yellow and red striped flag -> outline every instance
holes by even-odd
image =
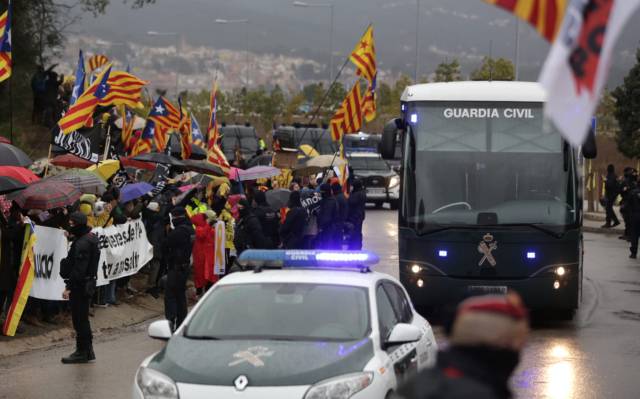
[[[88,62],[89,66],[89,71],[93,71],[108,64],[109,63],[109,59],[105,55],[97,54],[90,58]]]
[[[362,76],[372,84],[377,74],[376,57],[375,44],[373,34],[373,26],[369,25],[365,32],[353,50],[350,56],[350,60],[354,63],[357,69],[357,75]]]
[[[211,92],[210,101],[210,113],[208,127],[207,161],[218,166],[227,174],[230,170],[230,166],[224,154],[221,150],[218,144],[219,134],[219,129],[217,121],[217,85],[215,82]]]
[[[3,326],[3,334],[7,336],[14,336],[32,287],[35,274],[34,269],[35,265],[33,248],[36,242],[36,238],[33,227],[30,222],[26,224],[20,267],[18,279],[11,304],[8,310],[6,319]]]
[[[373,82],[368,85],[365,96],[363,100],[362,108],[363,116],[366,122],[370,122],[374,120],[377,114],[376,101],[376,83],[377,79],[375,76]]]
[[[120,109],[121,109],[122,121],[123,119],[121,134],[121,139],[125,151],[128,151],[132,149],[133,133],[133,128],[135,120],[135,117],[132,112],[128,110],[126,106],[122,105]]]
[[[179,98],[179,103],[181,118],[178,130],[180,134],[181,142],[182,154],[182,159],[189,159],[191,155],[192,151],[191,147],[192,141],[192,128],[191,119],[188,113],[182,106],[181,100]]]
[[[331,134],[333,141],[341,142],[342,138],[345,133],[356,133],[361,129],[363,120],[362,103],[363,101],[360,90],[360,83],[358,80],[352,88],[343,101],[340,107],[336,112],[330,122]]]
[[[105,106],[112,105],[120,106],[121,105],[125,105],[132,108],[140,108],[144,106],[141,101],[142,97],[142,89],[148,82],[142,80],[124,71],[112,71],[109,77],[108,82],[110,89],[106,96],[99,101],[99,105]]]
[[[10,77],[12,72],[12,39],[11,34],[12,24],[12,6],[11,1],[9,1],[7,10],[0,17],[0,82],[4,81]]]
[[[105,69],[91,86],[78,98],[77,102],[70,107],[65,115],[59,120],[58,124],[63,133],[68,134],[85,126],[88,122],[93,120],[93,113],[100,100],[106,97],[110,89],[108,82],[111,70],[111,66]]]
[[[502,8],[514,14],[534,27],[539,33],[542,36],[550,42],[553,42],[562,24],[567,6],[568,0],[483,0]]]

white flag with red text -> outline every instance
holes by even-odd
[[[547,91],[547,102],[544,114],[553,121],[566,140],[574,146],[582,145],[587,134],[603,88],[607,80],[614,48],[617,40],[626,23],[640,5],[640,0],[573,0],[569,3],[561,30],[554,42],[541,73],[539,81]]]

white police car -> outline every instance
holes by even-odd
[[[397,280],[385,274],[370,271],[368,266],[379,261],[376,255],[365,252],[333,251],[266,251],[250,250],[241,254],[240,263],[253,269],[228,275],[217,283],[196,306],[172,336],[167,321],[156,321],[149,326],[149,335],[154,338],[168,340],[167,345],[159,352],[144,360],[136,374],[133,391],[134,399],[169,398],[308,399],[387,398],[405,378],[420,369],[434,365],[437,348],[431,325],[414,310],[405,290]]]

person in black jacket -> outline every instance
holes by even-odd
[[[278,248],[280,243],[279,228],[279,213],[269,205],[266,200],[266,196],[264,192],[257,189],[254,193],[254,200],[256,205],[253,211],[259,220],[266,239],[265,245],[269,248]]]
[[[190,221],[186,216],[186,211],[184,207],[176,206],[170,212],[170,230],[167,235],[165,241],[167,268],[167,277],[165,291],[165,317],[170,323],[172,332],[186,319],[187,311],[186,284],[190,269],[190,261],[195,233],[194,229]]]
[[[288,249],[303,249],[305,244],[304,233],[307,222],[307,211],[302,207],[300,199],[300,191],[292,191],[290,195],[288,205],[289,209],[284,222],[280,228],[280,235],[282,240],[283,248]]]
[[[366,194],[361,180],[354,180],[353,186],[353,190],[348,200],[348,212],[347,221],[349,233],[349,250],[361,250],[363,237],[362,232],[363,223],[365,218]]]
[[[24,218],[18,206],[14,203],[11,208],[8,220],[5,220],[4,215],[0,212],[1,243],[0,252],[0,315],[2,315],[5,308],[8,309],[12,301],[13,294],[17,281],[19,272],[22,248],[22,244],[24,239]]]
[[[610,164],[607,167],[607,174],[605,184],[605,199],[606,221],[602,228],[611,228],[616,226],[620,224],[620,223],[613,209],[613,206],[619,194],[619,186],[617,178],[615,171],[614,165]]]
[[[342,249],[342,245],[344,240],[344,236],[345,224],[347,220],[348,214],[348,201],[343,192],[342,186],[338,183],[333,183],[331,186],[334,197],[338,206],[338,218],[335,225],[336,233],[336,241],[338,249]]]
[[[316,243],[316,248],[321,249],[338,249],[339,245],[337,241],[336,223],[339,219],[339,213],[338,204],[332,193],[331,187],[328,183],[324,183],[320,186],[320,190],[322,197],[318,210],[317,219],[318,233]]]
[[[490,295],[475,297],[466,300],[459,305],[455,320],[449,332],[449,347],[438,353],[436,367],[424,370],[415,376],[399,389],[397,398],[408,399],[460,399],[464,398],[485,399],[508,399],[513,397],[508,385],[509,379],[519,362],[520,353],[524,346],[529,331],[527,313],[518,295],[513,292],[505,296]]]
[[[143,219],[145,226],[147,237],[149,242],[153,247],[153,257],[149,264],[148,288],[146,292],[157,298],[159,291],[158,283],[161,276],[160,267],[162,263],[163,253],[163,242],[165,238],[164,218],[160,213],[160,206],[158,202],[153,201],[148,204],[147,208],[143,210]]]
[[[238,257],[245,249],[266,249],[267,245],[265,244],[266,240],[261,224],[257,216],[254,214],[250,204],[247,199],[241,199],[237,205],[240,217],[237,223],[234,238],[234,243]]]
[[[66,288],[63,294],[63,299],[69,299],[71,308],[73,325],[76,332],[76,351],[69,356],[62,359],[62,363],[68,364],[75,363],[86,363],[95,359],[92,343],[92,333],[89,318],[89,310],[91,299],[95,292],[97,273],[100,254],[98,237],[91,233],[91,229],[87,224],[87,216],[79,212],[73,212],[69,218],[69,231],[72,236],[72,243],[67,257],[61,261],[60,275],[64,279]]]

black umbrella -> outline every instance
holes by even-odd
[[[0,195],[6,194],[26,188],[26,185],[10,177],[4,176],[0,176]]]
[[[21,149],[13,145],[4,143],[0,143],[0,165],[8,165],[25,167],[31,165],[33,162]]]
[[[190,159],[195,160],[203,160],[207,158],[207,152],[201,147],[195,144],[191,144],[192,153],[191,154]]]
[[[172,156],[165,153],[153,152],[138,155],[132,158],[134,160],[163,164],[179,166],[184,166],[184,164],[178,159]]]
[[[208,174],[216,176],[225,176],[223,170],[219,167],[206,161],[189,159],[181,161],[184,165],[182,168],[186,170],[197,172],[197,173]]]
[[[247,168],[253,167],[256,166],[272,166],[272,164],[273,154],[268,153],[270,154],[262,154],[254,157],[247,162]]]
[[[182,159],[182,143],[179,136],[176,134],[171,134],[168,141],[167,145],[170,150],[171,155],[177,158]],[[207,158],[207,152],[202,148],[192,143],[191,146],[191,154],[190,159],[202,160]]]

